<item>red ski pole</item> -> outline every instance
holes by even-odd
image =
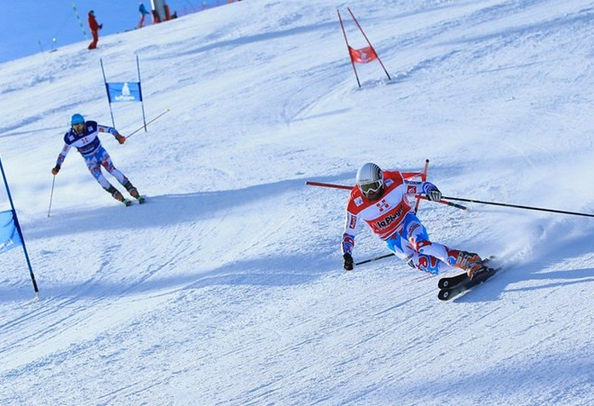
[[[342,185],[326,183],[306,181],[306,185],[323,187],[340,189],[351,190],[353,189],[353,186]],[[465,206],[444,200],[443,199],[439,201],[435,201],[433,202],[446,205],[463,210],[467,209]],[[419,199],[428,200],[428,198],[424,196],[416,195],[416,198]]]

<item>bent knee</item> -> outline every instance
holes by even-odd
[[[430,241],[426,239],[421,239],[417,240],[413,238],[410,239],[410,244],[411,244],[415,251],[422,253],[424,248],[429,246],[432,245],[431,241]]]
[[[439,259],[431,256],[425,255],[420,255],[412,257],[409,264],[413,263],[416,268],[424,272],[430,273],[436,276],[439,272]]]

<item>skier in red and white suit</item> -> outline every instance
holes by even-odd
[[[441,201],[442,194],[431,182],[417,182],[404,179],[399,171],[383,171],[376,164],[366,163],[357,172],[357,184],[352,190],[346,211],[346,223],[341,245],[345,270],[353,270],[352,253],[357,227],[361,221],[365,222],[380,239],[386,241],[388,247],[396,256],[407,261],[410,266],[432,274],[438,274],[453,267],[465,270],[471,278],[483,265],[481,258],[476,254],[464,251],[451,249],[444,245],[430,241],[427,231],[415,214],[408,199],[408,195],[422,195],[433,201]]]

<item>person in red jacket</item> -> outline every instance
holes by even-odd
[[[98,23],[95,17],[94,12],[92,9],[88,14],[88,23],[93,37],[93,41],[89,44],[88,49],[95,49],[97,46],[98,40],[99,38],[98,33],[101,28],[102,28],[102,24],[98,24]]]

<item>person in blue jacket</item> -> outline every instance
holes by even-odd
[[[108,153],[102,146],[98,136],[100,132],[106,132],[112,134],[120,144],[124,144],[127,138],[123,136],[114,128],[101,125],[94,121],[85,121],[84,117],[80,114],[74,114],[71,119],[71,129],[65,134],[64,139],[65,144],[57,159],[56,166],[51,170],[54,176],[58,174],[65,159],[71,147],[75,147],[82,156],[85,161],[90,172],[101,186],[117,200],[129,206],[131,202],[124,197],[104,176],[101,170],[102,166],[123,185],[131,196],[137,199],[140,203],[144,203],[144,199],[139,193],[126,176],[115,167]]]

